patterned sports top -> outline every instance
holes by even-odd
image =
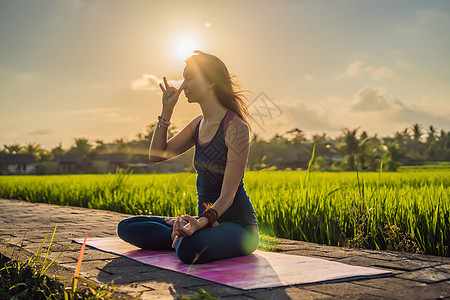
[[[225,136],[229,121],[236,115],[232,110],[228,110],[221,122],[213,138],[208,143],[201,143],[198,138],[200,120],[197,124],[195,131],[195,144],[194,167],[197,173],[197,180],[196,180],[198,200],[198,216],[206,209],[203,203],[208,202],[214,203],[219,198],[221,191],[227,159],[228,148],[225,143]],[[219,217],[218,222],[230,221],[241,225],[247,228],[257,228],[257,221],[254,209],[245,190],[243,180],[244,174],[243,174],[232,205]]]

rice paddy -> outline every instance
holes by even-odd
[[[245,171],[244,186],[254,207],[262,234],[323,244],[372,249],[383,249],[449,256],[450,232],[449,171],[445,169],[415,169],[389,173],[281,171]],[[156,215],[175,216],[184,214],[197,215],[196,173],[158,174],[130,174],[123,170],[116,174],[96,175],[0,176],[0,197],[61,205],[67,205],[108,210],[136,215]]]

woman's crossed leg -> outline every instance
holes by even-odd
[[[146,250],[151,250],[172,249],[171,246],[172,242],[171,235],[173,228],[164,221],[164,217],[154,216],[135,216],[120,221],[117,228],[117,235],[123,240],[133,245]]]
[[[176,252],[179,259],[186,264],[199,264],[211,261],[239,256],[248,255],[252,253],[257,247],[259,243],[259,234],[257,228],[250,230],[232,222],[221,222],[219,226],[207,227],[195,232],[193,235],[187,237],[181,236],[175,245]]]
[[[247,229],[233,222],[221,222],[218,226],[206,227],[196,232],[190,236],[181,236],[174,246],[179,259],[186,264],[198,264],[210,261],[251,254],[257,247],[259,243],[259,236],[257,228],[251,229]],[[171,236],[173,228],[164,221],[165,217],[153,216],[135,216],[122,220],[118,225],[118,234],[120,238],[129,243],[146,250],[173,249]]]

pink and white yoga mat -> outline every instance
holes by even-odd
[[[392,272],[372,268],[355,266],[323,259],[256,250],[250,255],[230,258],[202,264],[187,265],[180,261],[177,256],[175,250],[143,250],[123,241],[118,237],[108,237],[106,238],[87,238],[86,245],[108,252],[125,256],[140,262],[154,266],[190,275],[226,285],[247,290],[259,288],[276,287],[295,284],[302,284],[329,281],[338,281],[375,276],[386,276]],[[82,244],[85,239],[77,239],[72,241]]]

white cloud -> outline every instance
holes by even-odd
[[[358,61],[354,61],[356,62],[351,63],[347,68],[345,72],[345,75],[354,76],[358,75],[363,71],[362,66],[362,62]]]
[[[134,90],[145,90],[154,91],[158,90],[160,81],[157,77],[151,74],[141,74],[143,75],[139,78],[131,82],[131,89]]]
[[[334,131],[334,124],[331,123],[328,117],[329,110],[326,107],[325,109],[318,104],[311,106],[300,100],[296,99],[285,99],[281,100],[273,98],[261,93],[249,104],[249,111],[253,118],[251,123],[254,133],[265,139],[270,139],[277,133],[282,134],[294,128],[298,128],[306,132],[306,134],[328,131]]]
[[[425,110],[421,110],[414,107],[408,106],[401,109],[394,110],[390,112],[386,115],[386,118],[392,119],[398,122],[402,122],[406,124],[420,123],[426,126],[432,125],[438,128],[442,128],[446,130],[450,130],[450,117],[443,115],[438,115]]]
[[[395,71],[391,69],[385,67],[375,68],[371,67],[367,67],[366,70],[370,72],[371,77],[374,79],[379,79],[383,77],[390,77],[394,75],[395,73]]]
[[[136,79],[132,81],[130,85],[132,90],[141,90],[156,91],[161,91],[160,87],[159,86],[160,82],[165,88],[164,82],[162,78],[161,79],[152,74],[142,74],[141,77]],[[168,80],[168,84],[177,88],[182,84],[183,80]]]
[[[308,81],[313,81],[314,80],[314,76],[310,75],[304,75],[304,78]]]
[[[328,105],[329,103],[333,103],[340,104],[347,103],[348,101],[348,99],[344,97],[340,96],[329,96],[327,97],[326,98],[326,102],[324,102]]]
[[[304,102],[300,101],[294,101],[290,102],[284,101],[277,101],[276,104],[280,107],[283,112],[282,116],[278,118],[280,123],[286,127],[286,131],[293,128],[297,127],[303,130],[327,130],[332,128],[327,115],[328,112],[323,110],[318,109],[307,106]]]
[[[374,79],[379,79],[383,77],[392,77],[396,72],[392,69],[390,69],[386,67],[381,67],[369,66],[371,65],[364,66],[363,62],[359,61],[353,61],[347,68],[344,73],[339,75],[337,78],[351,77],[360,75],[364,74],[368,74]]]
[[[15,80],[22,83],[26,83],[33,82],[39,78],[40,78],[40,74],[36,72],[25,72],[17,75],[15,79],[17,79]]]
[[[133,123],[142,121],[141,117],[135,116],[126,115],[122,113],[124,109],[120,108],[111,108],[102,107],[98,108],[88,109],[82,110],[65,112],[67,113],[76,115],[77,118],[86,118],[90,120],[93,120],[101,122],[114,123]]]
[[[401,126],[408,126],[414,123],[420,123],[426,126],[432,125],[438,128],[443,128],[447,130],[450,128],[450,119],[447,112],[439,112],[435,110],[432,111],[429,103],[422,103],[416,104],[406,101],[397,99],[389,95],[386,89],[382,87],[367,86],[358,91],[353,97],[353,101],[349,107],[349,113],[353,115],[348,121],[359,123],[359,126],[369,126],[369,129],[379,133],[391,133],[401,128]]]
[[[56,130],[52,127],[49,127],[45,128],[40,128],[29,131],[25,133],[25,134],[33,136],[39,136],[46,135],[54,133],[56,133]]]
[[[109,122],[115,122],[113,123],[120,122],[137,122],[142,121],[140,117],[138,116],[122,115],[118,113],[112,112],[113,113],[109,113],[104,116]]]
[[[353,98],[354,100],[351,106],[351,111],[378,111],[383,110],[397,106],[403,106],[402,102],[389,96],[386,89],[382,87],[376,88],[372,86],[368,86],[363,88],[356,93]]]

